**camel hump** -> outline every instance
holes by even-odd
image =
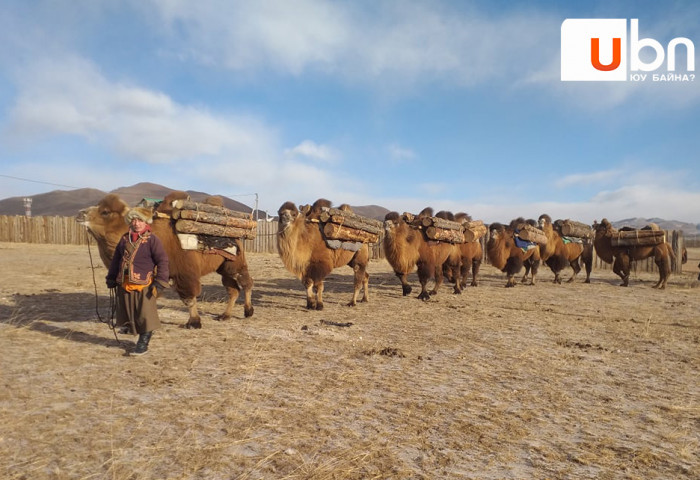
[[[435,215],[435,217],[440,218],[446,220],[454,221],[455,220],[455,216],[452,212],[443,210],[438,212]]]
[[[464,212],[458,212],[455,216],[455,221],[461,222],[462,223],[467,222],[471,222],[472,221],[472,217],[468,214]]]
[[[338,208],[338,209],[346,212],[353,213],[353,211],[350,205],[345,203],[342,203]]]
[[[222,197],[217,195],[207,197],[204,201],[204,203],[210,205],[214,206],[223,207],[224,206]]]
[[[434,211],[432,207],[425,207],[418,215],[418,217],[433,217],[434,215]]]
[[[159,203],[156,209],[156,212],[171,215],[173,210],[173,202],[179,200],[183,200],[187,201],[191,199],[188,193],[184,191],[175,190],[169,193],[164,197],[163,201]]]
[[[111,212],[119,213],[124,214],[129,208],[127,203],[123,200],[116,194],[110,193],[101,200],[98,205],[98,209],[101,211],[107,210]]]

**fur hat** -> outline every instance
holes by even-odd
[[[130,224],[133,218],[138,218],[144,221],[148,224],[151,224],[153,215],[151,208],[141,207],[132,207],[127,213],[125,217],[125,223]]]

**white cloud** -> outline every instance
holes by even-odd
[[[330,146],[318,144],[310,140],[305,140],[298,145],[292,148],[284,150],[286,155],[299,156],[330,163],[334,162],[339,158],[339,154]]]
[[[295,75],[310,72],[324,72],[359,83],[368,82],[376,86],[380,78],[402,84],[439,79],[459,85],[469,85],[528,71],[543,61],[553,38],[558,39],[559,25],[556,18],[534,13],[507,13],[495,17],[486,15],[468,6],[460,10],[448,3],[412,2],[347,3],[318,0],[250,2],[234,1],[220,3],[153,0],[161,16],[160,23],[168,25],[178,55],[212,66],[244,72],[269,70]]]
[[[389,156],[393,163],[401,163],[412,160],[416,159],[417,157],[416,153],[412,150],[408,148],[403,147],[396,143],[388,145],[387,149]]]
[[[555,181],[554,183],[555,187],[561,189],[570,187],[607,184],[619,178],[623,171],[622,169],[612,169],[602,171],[587,173],[578,173],[567,175],[562,178]]]

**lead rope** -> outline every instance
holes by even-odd
[[[122,343],[119,339],[116,332],[115,323],[116,299],[116,288],[109,288],[109,318],[105,321],[100,314],[99,309],[99,297],[97,289],[97,284],[95,276],[95,268],[90,246],[90,236],[89,232],[86,232],[87,243],[92,273],[95,296],[95,309],[97,317],[100,323],[106,323],[112,331],[115,337],[115,340],[121,345]]]

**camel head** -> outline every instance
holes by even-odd
[[[594,222],[593,227],[595,232],[595,236],[598,237],[608,236],[612,234],[615,230],[612,225],[607,219],[608,218],[603,218],[600,223]]]
[[[489,225],[490,239],[496,241],[505,234],[506,228],[502,223],[495,222]]]
[[[545,229],[543,228],[547,225],[552,225],[553,223],[551,217],[547,214],[542,214],[538,219],[538,224],[537,226],[541,229]]]
[[[89,207],[84,209],[79,212],[76,218],[77,222],[85,226],[90,234],[94,237],[98,244],[102,261],[108,267],[117,244],[122,235],[128,231],[128,226],[125,220],[126,215],[130,209],[128,205],[117,194],[109,194],[102,199],[96,206]]]
[[[278,210],[279,226],[279,231],[283,232],[292,225],[299,216],[304,214],[300,213],[294,203],[288,201],[283,204]]]
[[[397,212],[393,211],[392,212],[388,212],[385,216],[384,222],[384,226],[385,232],[389,233],[390,232],[397,227],[404,221],[402,217]]]
[[[128,230],[128,226],[125,222],[125,217],[130,208],[117,194],[110,194],[105,197],[95,206],[89,207],[81,210],[76,217],[76,221],[85,226],[92,235],[97,239],[103,238],[111,232],[117,231],[121,232],[119,236]]]

